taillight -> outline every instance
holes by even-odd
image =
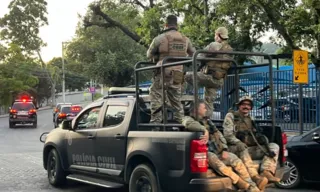
[[[30,114],[36,113],[36,109],[30,109],[29,111],[29,115]]]
[[[58,112],[58,109],[56,108],[53,110],[56,112]]]
[[[10,113],[17,113],[17,110],[13,109],[10,109]]]
[[[191,172],[195,173],[206,172],[207,172],[208,166],[208,159],[207,155],[208,151],[208,147],[202,141],[198,140],[192,140],[191,143],[190,164]]]
[[[66,117],[66,114],[64,113],[59,113],[58,117],[59,115],[59,119],[60,118]]]
[[[287,141],[287,137],[286,133],[282,133],[282,139],[283,147],[282,145],[283,149],[283,155],[282,162],[285,162],[286,160],[287,155],[288,157],[288,152],[286,148]]]

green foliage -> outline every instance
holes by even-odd
[[[1,39],[6,40],[20,46],[23,50],[28,52],[39,51],[41,46],[45,45],[39,36],[39,28],[48,24],[46,16],[47,12],[47,2],[44,0],[12,0],[9,5],[9,13],[4,15],[4,17],[0,19],[0,26],[1,30],[0,35]]]

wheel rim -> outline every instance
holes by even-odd
[[[289,168],[290,172],[289,172],[290,174],[288,179],[284,181],[278,182],[283,186],[290,186],[297,182],[299,175],[298,169],[296,167],[293,163],[286,161],[285,164],[285,166]]]
[[[48,167],[49,171],[49,176],[50,180],[54,180],[56,176],[56,165],[57,167],[56,160],[56,159],[53,155],[52,158],[50,160],[49,165],[49,169]]]
[[[152,188],[151,183],[147,177],[143,176],[142,176],[137,180],[136,185],[136,191],[143,192],[152,192]]]

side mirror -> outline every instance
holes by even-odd
[[[320,141],[320,137],[318,133],[316,132],[314,132],[312,138],[314,141]]]
[[[61,125],[61,128],[65,130],[72,130],[72,126],[71,122],[73,121],[70,120],[64,120]]]
[[[50,133],[48,132],[43,132],[45,133],[41,134],[40,138],[40,142],[45,143],[45,141],[47,137],[47,135]]]

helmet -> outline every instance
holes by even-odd
[[[230,38],[228,36],[228,32],[227,28],[223,27],[220,27],[214,32],[217,33],[222,37],[220,38],[226,39]]]
[[[249,101],[250,102],[252,107],[253,107],[253,99],[249,96],[244,96],[240,98],[238,103],[235,105],[239,106],[242,102],[247,101]]]

